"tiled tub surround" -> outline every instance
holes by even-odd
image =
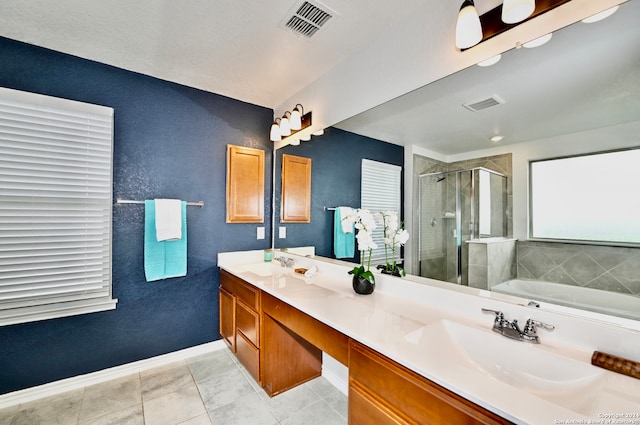
[[[438,384],[516,423],[525,424],[541,424],[570,419],[575,420],[601,419],[598,415],[614,412],[636,413],[640,404],[640,380],[602,370],[602,386],[593,389],[595,397],[586,416],[520,389],[458,365],[451,367],[446,357],[438,364],[426,354],[438,349],[438,342],[418,337],[422,330],[442,319],[458,322],[491,335],[492,317],[481,312],[482,307],[503,311],[508,319],[517,319],[522,323],[529,318],[556,325],[555,331],[541,333],[542,344],[533,348],[573,359],[590,368],[590,359],[594,349],[631,359],[640,359],[640,333],[637,329],[629,329],[583,318],[523,306],[521,299],[465,287],[451,288],[450,284],[413,276],[398,278],[376,274],[376,292],[368,296],[357,296],[351,288],[351,280],[347,272],[354,265],[335,260],[308,258],[274,252],[274,256],[287,255],[295,259],[297,267],[318,266],[318,273],[312,280],[297,276],[289,269],[283,269],[275,263],[272,275],[258,275],[250,269],[265,271],[261,251],[249,252],[219,254],[219,266],[355,340],[360,342]],[[513,345],[526,343],[504,339]],[[508,348],[502,355],[509,357]]]
[[[495,285],[512,279],[516,277],[516,240],[505,238],[486,238],[467,241],[469,254],[468,265],[469,286],[480,289],[490,289]]]
[[[588,245],[530,241],[517,241],[517,277],[523,279],[532,279],[578,286],[615,292],[630,295],[640,296],[640,249],[635,248]]]

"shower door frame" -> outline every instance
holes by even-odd
[[[476,215],[475,192],[476,194],[475,180],[476,172],[485,171],[507,179],[507,176],[499,172],[483,167],[473,167],[475,168],[421,174],[418,176],[419,180],[419,200],[418,204],[421,209],[422,205],[422,178],[427,177],[444,176],[456,173],[455,194],[455,199],[456,207],[455,211],[456,217],[456,239],[457,271],[456,282],[459,286],[462,282],[462,180],[462,173],[466,172],[470,173],[470,217],[470,241],[476,237]],[[418,238],[418,255],[419,273],[421,276],[422,259],[422,244],[421,237],[423,229],[423,225],[420,213],[418,215],[418,231],[420,236]]]

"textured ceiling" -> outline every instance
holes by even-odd
[[[300,90],[390,27],[395,21],[423,4],[427,0],[405,0],[393,3],[381,0],[326,0],[319,4],[337,12],[325,27],[311,38],[297,37],[294,33],[279,26],[285,17],[301,0],[134,0],[102,0],[98,1],[76,0],[14,0],[0,2],[0,35],[10,38],[67,53],[272,108]]]

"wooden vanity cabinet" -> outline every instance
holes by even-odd
[[[220,307],[219,326],[221,335],[239,360],[258,383],[261,383],[260,370],[260,323],[261,301],[261,291],[237,277],[224,270],[220,270],[219,307]]]
[[[348,414],[349,425],[368,424],[384,425],[391,424],[511,424],[507,420],[498,416],[438,385],[361,344],[352,340],[350,344]]]

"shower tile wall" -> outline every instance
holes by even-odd
[[[632,248],[570,244],[527,241],[517,241],[517,274],[518,278],[532,279],[567,284],[640,296],[640,248]]]

